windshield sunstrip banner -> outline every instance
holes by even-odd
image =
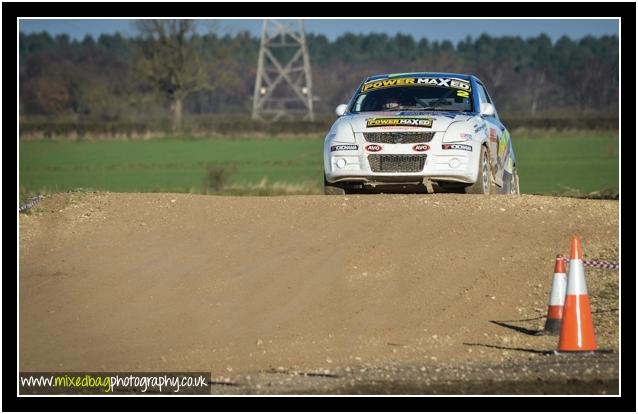
[[[404,86],[431,86],[453,88],[467,91],[471,91],[470,83],[461,79],[449,78],[418,78],[406,77],[404,78],[388,79],[372,81],[367,83],[362,86],[361,92],[365,92],[384,88]]]
[[[371,118],[367,119],[366,127],[371,128],[371,127],[394,126],[423,127],[431,128],[432,126],[433,119],[429,118],[404,118],[392,117],[390,118]]]

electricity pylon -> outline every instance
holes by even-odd
[[[309,120],[314,120],[312,86],[310,63],[302,20],[282,21],[265,19],[263,26],[254,93],[252,115],[253,119],[260,119],[277,120],[285,116],[301,116]]]

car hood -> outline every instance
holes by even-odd
[[[421,130],[436,131],[446,131],[451,122],[466,121],[476,116],[472,114],[453,112],[431,111],[392,111],[390,112],[369,112],[358,114],[345,115],[342,120],[349,122],[354,132],[378,131],[387,130],[410,130],[417,131]],[[418,127],[409,125],[383,126],[368,126],[368,120],[380,118],[397,118],[414,120],[415,119],[423,120],[432,119],[431,126]]]

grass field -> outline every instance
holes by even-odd
[[[19,181],[21,194],[28,195],[38,193],[70,190],[79,188],[123,192],[181,192],[235,194],[309,194],[322,192],[322,138],[293,140],[219,139],[172,139],[141,141],[39,141],[21,142],[19,150]],[[616,132],[603,133],[557,134],[550,136],[514,136],[522,192],[538,194],[570,193],[574,195],[609,189],[618,190],[618,137]]]

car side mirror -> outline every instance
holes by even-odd
[[[493,104],[489,103],[481,103],[480,106],[480,114],[483,116],[494,116],[495,114],[495,108]]]
[[[341,116],[345,114],[347,110],[347,105],[345,104],[341,104],[337,106],[335,111],[338,116]]]

